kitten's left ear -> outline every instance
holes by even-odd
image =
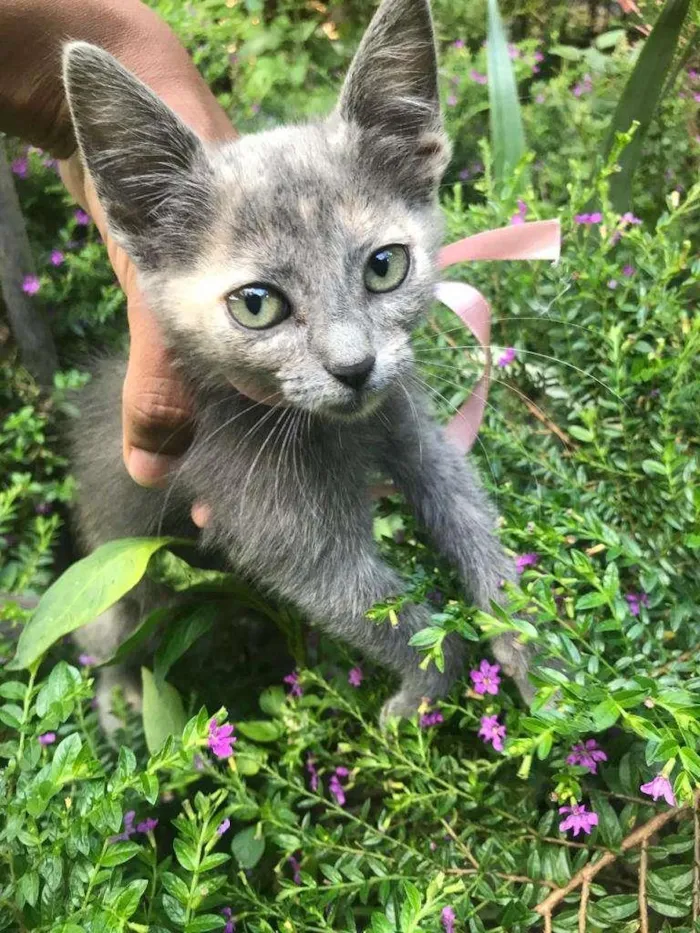
[[[343,119],[360,127],[383,149],[392,162],[410,163],[407,174],[418,172],[417,183],[435,185],[449,161],[449,144],[443,132],[439,98],[436,49],[429,0],[382,0],[355,56],[341,94],[338,109]],[[389,170],[396,171],[395,163]]]

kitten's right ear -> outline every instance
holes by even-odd
[[[85,164],[93,180],[112,233],[137,263],[147,267],[157,264],[160,257],[174,259],[173,253],[183,249],[189,234],[206,228],[211,194],[208,161],[200,140],[153,92],[103,49],[85,42],[70,42],[64,47],[63,77],[78,144]],[[188,252],[192,255],[191,239]]]

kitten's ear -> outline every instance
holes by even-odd
[[[71,42],[64,47],[63,66],[64,83],[80,151],[92,178],[112,232],[136,262],[149,267],[186,249],[188,235],[205,228],[211,197],[208,160],[199,139],[153,92],[103,49],[85,42]],[[190,238],[189,255],[193,252]]]
[[[392,145],[399,148],[400,157],[421,164],[423,173],[434,184],[446,166],[449,156],[449,144],[443,133],[438,87],[436,51],[429,0],[382,0],[354,58],[342,91],[338,108],[342,118],[368,132],[379,142],[392,138]]]

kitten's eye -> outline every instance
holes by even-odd
[[[281,293],[269,286],[258,284],[251,284],[231,292],[226,298],[227,305],[229,312],[235,320],[243,326],[250,329],[265,329],[276,325],[289,316],[291,309],[288,301]]]
[[[409,269],[410,261],[408,250],[403,245],[393,244],[382,248],[371,255],[366,265],[364,279],[366,287],[372,292],[379,293],[392,291],[400,286],[405,279]]]

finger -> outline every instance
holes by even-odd
[[[193,506],[191,512],[191,517],[193,522],[197,527],[202,528],[206,527],[209,523],[211,519],[211,510],[209,506],[204,503],[196,502]]]
[[[164,345],[158,325],[138,292],[129,301],[128,309],[131,335],[130,357],[123,392],[123,441],[124,459],[127,469],[134,480],[143,486],[159,486],[164,484],[178,457],[187,447],[191,439],[191,403],[186,388],[174,368]]]

